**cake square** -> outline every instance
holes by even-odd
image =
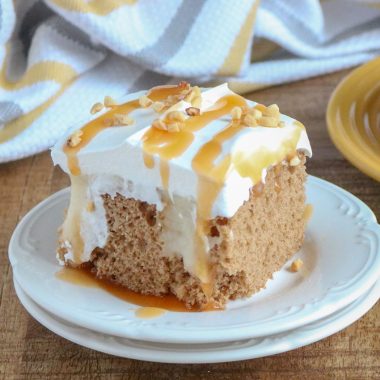
[[[266,282],[302,245],[305,227],[305,157],[312,153],[305,129],[301,123],[280,113],[277,105],[265,106],[245,99],[229,90],[227,84],[205,90],[182,81],[179,85],[157,87],[150,90],[129,95],[117,102],[111,102],[85,124],[75,128],[52,149],[53,158],[71,177],[71,200],[60,234],[58,257],[62,264],[76,267],[89,264],[95,276],[115,282],[136,292],[160,296],[172,293],[189,307],[201,310],[223,307],[228,300],[248,296],[264,287]]]

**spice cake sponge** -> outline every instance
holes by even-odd
[[[223,306],[227,300],[248,296],[263,288],[267,282],[302,245],[305,225],[304,213],[305,207],[304,180],[306,176],[304,163],[306,158],[302,158],[302,163],[295,167],[283,163],[274,167],[268,172],[265,185],[260,186],[260,190],[252,189],[249,200],[242,205],[232,218],[221,217],[210,220],[208,227],[208,237],[216,242],[210,253],[210,264],[214,279],[210,300],[206,295],[199,279],[185,270],[182,259],[178,257],[166,257],[162,255],[163,244],[160,238],[162,231],[162,224],[165,214],[157,211],[155,206],[141,201],[117,195],[113,198],[105,193],[103,198],[110,232],[106,247],[94,249],[91,258],[94,273],[99,277],[109,279],[132,290],[145,294],[162,295],[172,292],[189,307],[201,307],[210,301],[217,306]]]

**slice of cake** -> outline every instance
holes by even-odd
[[[248,100],[230,91],[226,85],[204,90],[182,81],[178,86],[162,86],[127,96],[118,102],[106,97],[103,103],[95,104],[91,111],[95,115],[86,124],[73,131],[52,149],[53,160],[71,177],[71,200],[60,234],[59,261],[70,266],[91,265],[94,274],[144,294],[162,295],[172,293],[189,307],[222,307],[227,300],[247,296],[263,288],[267,282],[302,245],[305,227],[305,157],[312,153],[305,129],[301,123],[280,113],[277,105],[264,106]]]

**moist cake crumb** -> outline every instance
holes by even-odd
[[[223,306],[228,300],[248,296],[262,289],[266,283],[302,245],[305,225],[303,216],[305,208],[304,182],[306,176],[304,163],[306,158],[302,157],[302,164],[290,171],[290,166],[281,164],[269,171],[259,194],[252,190],[250,199],[242,205],[232,218],[215,218],[209,222],[209,237],[218,237],[218,243],[211,249],[210,259],[214,281],[211,297],[208,301],[199,279],[185,270],[182,259],[177,257],[169,258],[162,255],[163,243],[160,239],[162,228],[161,220],[163,216],[154,205],[117,195],[113,198],[108,195],[103,196],[106,211],[108,228],[110,232],[106,246],[102,249],[96,249],[91,257],[96,275],[101,278],[106,278],[137,292],[145,294],[160,295],[173,293],[189,307],[201,307],[211,301],[218,306]],[[274,190],[278,184],[280,191]]]

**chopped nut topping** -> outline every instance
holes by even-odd
[[[275,127],[282,127],[285,125],[283,121],[280,120],[280,112],[279,108],[277,104],[273,104],[267,107],[261,104],[257,104],[254,108],[256,112],[258,123],[261,126],[274,128]],[[261,113],[261,116],[258,115]]]
[[[253,192],[254,196],[256,196],[257,197],[262,195],[264,188],[264,186],[262,182],[260,180],[260,182],[256,184],[253,188]]]
[[[269,127],[281,127],[285,125],[280,119],[280,114],[278,106],[274,104],[268,107],[261,104],[256,104],[254,107],[250,108],[246,106],[240,107],[234,107],[231,111],[232,119],[234,122],[239,121],[239,124],[242,124],[248,127],[254,127],[258,126]]]
[[[179,94],[177,95],[169,95],[164,102],[167,107],[174,105],[185,98],[186,94]],[[187,93],[186,90],[185,92]]]
[[[195,96],[191,102],[191,105],[196,108],[200,108],[202,103],[202,99],[201,96],[196,96],[196,98]]]
[[[95,205],[93,201],[91,201],[87,203],[86,209],[88,212],[92,212],[95,211]]]
[[[247,114],[244,118],[243,122],[245,126],[252,127],[257,126],[257,122],[256,118],[252,115],[251,114]]]
[[[168,114],[169,113],[173,111],[177,111],[178,109],[177,105],[176,104],[175,102],[173,105],[170,105],[167,101],[165,104],[165,112],[166,110]]]
[[[237,107],[233,107],[231,111],[231,115],[233,120],[240,120],[242,116],[243,112],[242,108],[235,106]]]
[[[303,261],[300,259],[295,259],[297,260],[293,261],[290,267],[290,270],[293,272],[298,272],[303,265]]]
[[[188,82],[184,81],[180,81],[178,85],[178,87],[188,91],[189,89],[190,91],[190,84]]]
[[[59,242],[59,245],[57,249],[57,253],[60,259],[64,261],[64,257],[68,252],[68,248],[66,247],[64,242]]]
[[[273,104],[269,106],[268,106],[266,110],[266,114],[269,116],[271,116],[275,117],[279,116],[279,108],[277,104]]]
[[[220,235],[220,233],[217,226],[213,225],[215,226],[211,226],[209,234],[210,237],[219,237]]]
[[[253,107],[258,110],[264,114],[266,111],[266,106],[265,106],[262,104],[257,104]]]
[[[135,122],[134,121],[129,115],[123,114],[116,114],[112,116],[114,117],[104,119],[104,121],[103,122],[106,127],[119,126],[124,126],[131,125]]]
[[[199,86],[193,86],[192,89],[194,92],[196,96],[200,96],[201,94],[201,90]]]
[[[224,217],[219,217],[216,219],[216,223],[219,225],[227,225],[229,220],[228,218]]]
[[[190,102],[194,107],[197,106],[193,104],[193,100],[198,97],[201,97],[201,91],[199,87],[197,86],[193,86],[190,91],[184,99],[185,101]]]
[[[195,94],[193,91],[191,91],[185,96],[184,100],[187,102],[191,103],[192,99],[194,98]]]
[[[167,124],[167,128],[168,132],[179,132],[181,130],[182,124],[178,122],[174,122],[174,123]]]
[[[242,114],[243,116],[247,114],[248,112],[249,114],[250,108],[247,106],[241,106]]]
[[[117,104],[117,103],[113,98],[109,96],[105,96],[104,101],[104,106],[109,108],[110,107],[116,106]]]
[[[114,117],[114,125],[130,125],[134,123],[134,121],[129,115],[121,114],[115,114]]]
[[[104,107],[102,103],[98,102],[99,103],[95,103],[92,107],[90,111],[91,114],[94,114],[100,112]]]
[[[153,103],[151,99],[146,95],[142,95],[139,99],[139,103],[141,107],[146,108],[150,107]]]
[[[172,112],[168,112],[166,116],[167,120],[172,121],[178,121],[182,122],[186,120],[185,114],[179,111],[170,111]]]
[[[157,129],[166,131],[168,130],[167,126],[164,121],[160,119],[157,119],[153,121],[152,126]]]
[[[152,107],[154,111],[159,113],[160,112],[165,108],[165,104],[163,102],[157,101],[155,102],[154,102]]]
[[[200,88],[197,86],[191,87],[189,83],[185,81],[181,81],[178,86],[181,90],[181,94],[169,95],[165,100],[158,102],[153,102],[146,96],[141,97],[139,100],[142,106],[150,107],[151,105],[155,112],[161,112],[165,111],[167,112],[164,119],[156,119],[152,124],[152,126],[158,129],[173,132],[181,130],[183,126],[183,122],[186,120],[187,116],[196,116],[200,114],[200,108],[202,101]],[[178,110],[177,103],[183,100],[192,104],[184,112]]]
[[[189,107],[185,110],[187,114],[187,115],[192,116],[196,116],[200,115],[200,109],[195,107]]]
[[[257,119],[262,117],[262,112],[260,110],[253,108],[252,108],[248,110],[248,114],[253,116],[256,120]]]
[[[271,128],[277,127],[278,121],[275,117],[265,116],[263,116],[257,120],[259,125],[260,125],[264,127],[273,127]]]
[[[83,131],[81,130],[77,130],[71,135],[67,141],[67,145],[71,147],[74,147],[80,144],[81,140],[82,140],[81,137],[83,135]]]

